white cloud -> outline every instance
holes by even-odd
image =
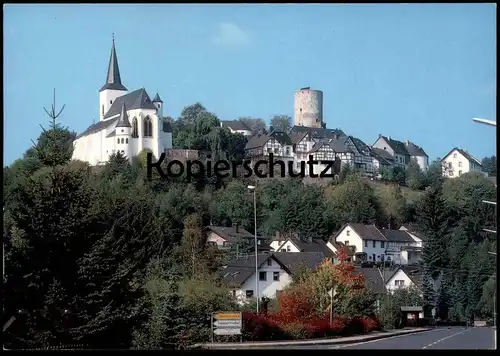
[[[228,22],[218,23],[217,31],[215,35],[212,40],[213,44],[221,46],[246,46],[250,44],[251,40],[249,35],[235,24]]]

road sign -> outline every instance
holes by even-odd
[[[235,328],[240,328],[242,327],[242,323],[241,320],[216,320],[214,323],[214,327],[219,328],[230,328],[228,329]]]
[[[433,308],[431,312],[432,316],[434,317],[436,314],[436,308]]]
[[[215,329],[214,332],[214,334],[220,336],[239,335],[241,334],[241,329]]]
[[[242,316],[241,312],[221,312],[213,315],[212,324],[214,329],[213,331],[215,335],[241,335],[242,323]]]

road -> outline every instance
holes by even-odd
[[[428,350],[447,349],[495,349],[495,336],[496,330],[490,327],[465,328],[463,327],[452,327],[450,328],[439,328],[429,331],[417,333],[364,342],[360,342],[355,344],[335,345],[302,346],[286,347],[288,349],[383,349],[387,350],[394,349],[424,349]]]

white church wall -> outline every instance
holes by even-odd
[[[117,98],[126,94],[127,93],[126,91],[114,90],[109,89],[101,92],[99,92],[99,116],[101,121],[103,121],[103,119],[104,115],[108,112],[113,103],[116,99]]]

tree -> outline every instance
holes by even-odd
[[[417,162],[411,160],[406,170],[406,183],[411,189],[416,190],[421,190],[425,188],[426,182],[426,178],[424,173],[421,169]]]
[[[185,275],[191,277],[206,270],[206,266],[204,256],[204,248],[206,244],[206,237],[203,232],[202,221],[199,215],[195,214],[187,216],[184,220],[184,228],[181,242],[178,249],[179,259],[180,263],[184,266]]]
[[[276,115],[271,118],[270,123],[270,127],[277,131],[282,131],[288,133],[289,131],[292,127],[292,119],[290,116],[286,115]]]
[[[241,121],[252,130],[252,134],[254,135],[266,133],[266,124],[264,120],[259,118],[245,117],[240,117],[239,120]]]
[[[488,173],[489,176],[494,176],[496,177],[497,170],[497,166],[496,157],[495,155],[492,156],[483,158],[481,162],[483,167],[483,171],[487,173]]]
[[[390,229],[395,228],[397,224],[402,224],[406,205],[406,201],[402,194],[401,187],[398,185],[388,185],[381,190],[379,195],[378,200],[382,208],[382,215],[385,219],[383,220],[385,221],[384,226]]]

